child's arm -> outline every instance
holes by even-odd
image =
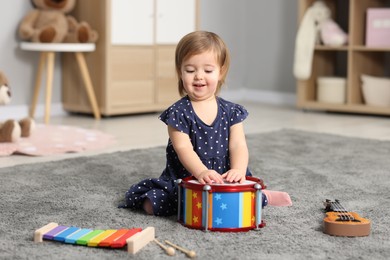
[[[171,126],[168,126],[168,131],[170,139],[182,165],[202,184],[215,182],[218,183],[223,183],[223,179],[220,174],[213,170],[209,170],[202,162],[199,157],[194,150],[191,142],[188,135],[179,131]]]
[[[229,138],[229,142],[230,166],[230,170],[222,175],[228,182],[237,182],[244,183],[248,164],[248,151],[243,125],[243,123],[238,123],[232,126],[231,126]]]

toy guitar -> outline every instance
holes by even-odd
[[[335,200],[335,203],[327,199],[324,203],[325,207],[326,216],[323,221],[324,223],[324,228],[323,232],[330,235],[339,236],[346,236],[350,237],[361,236],[368,236],[370,232],[371,223],[369,219],[361,218],[356,212],[350,212],[344,209],[344,207],[340,204],[339,200]]]

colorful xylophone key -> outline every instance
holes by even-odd
[[[65,239],[69,236],[77,231],[81,230],[79,229],[81,228],[74,227],[70,227],[54,237],[53,239],[56,241],[63,242],[65,242]]]
[[[65,238],[65,243],[74,244],[76,244],[77,240],[89,233],[93,231],[90,229],[79,229],[78,231],[70,235]]]
[[[88,242],[92,239],[97,236],[101,233],[105,231],[103,230],[94,230],[89,233],[85,235],[76,241],[76,244],[79,245],[88,245]]]
[[[149,227],[144,230],[140,228],[127,229],[113,230],[115,229],[105,230],[98,230],[84,229],[72,226],[70,227],[64,226],[60,226],[56,223],[50,223],[34,232],[34,242],[42,242],[43,239],[50,240],[72,244],[83,245],[91,247],[102,247],[121,248],[127,245],[129,253],[135,254],[141,248],[154,239],[154,227]],[[139,236],[134,236],[136,234]]]

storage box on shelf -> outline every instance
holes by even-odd
[[[326,5],[331,9],[333,18],[349,35],[349,41],[347,45],[339,47],[333,47],[321,45],[316,45],[313,57],[313,67],[311,77],[307,80],[297,80],[297,107],[310,110],[317,110],[360,113],[390,115],[390,107],[367,105],[363,95],[361,78],[362,74],[379,77],[389,77],[390,69],[390,47],[369,47],[365,45],[366,41],[366,15],[369,8],[390,7],[390,0],[325,0]],[[318,99],[317,84],[318,77],[345,77],[347,82],[346,87],[346,96],[345,103],[320,102]],[[299,0],[299,24],[306,10],[317,0]]]
[[[377,47],[390,47],[390,8],[367,8],[366,29],[366,46]]]
[[[376,106],[386,107],[390,107],[390,78],[388,79],[380,77],[374,77],[363,74],[361,77],[362,81],[362,90],[365,103],[369,105]]]
[[[345,102],[346,83],[346,79],[343,77],[318,77],[317,80],[317,100],[320,102],[340,104],[344,104]]]
[[[198,28],[199,0],[98,0],[83,0],[77,2],[73,15],[79,20],[86,20],[98,31],[100,37],[96,45],[96,51],[86,56],[101,113],[106,116],[124,114],[159,111],[166,108],[179,98],[174,63],[174,54],[176,45],[182,36]],[[74,112],[91,113],[89,106],[84,101],[83,93],[77,92],[77,87],[82,80],[74,73],[74,64],[68,55],[63,55],[63,105],[66,111]]]

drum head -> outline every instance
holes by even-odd
[[[198,180],[191,176],[191,177],[184,178],[180,184],[182,187],[194,190],[201,190],[205,189],[205,187],[211,192],[230,192],[255,190],[256,183],[260,184],[261,189],[263,189],[262,181],[259,179],[254,177],[248,176],[247,176],[245,181],[243,182],[245,183],[234,183],[226,182],[223,184],[216,184],[218,183],[210,184],[200,184]]]

